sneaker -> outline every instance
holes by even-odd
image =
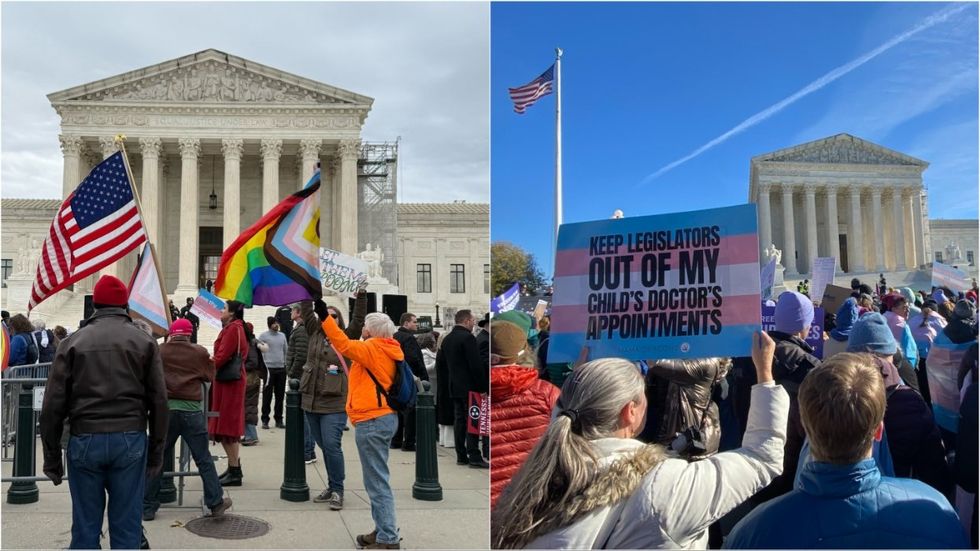
[[[246,447],[258,445],[259,441],[258,439],[246,439],[248,440],[243,440],[241,441],[241,445]]]
[[[313,456],[310,458],[305,459],[305,463],[308,464],[313,464],[317,462],[317,457],[315,456]]]
[[[369,545],[372,545],[376,543],[376,529],[370,533],[363,535],[357,535],[356,540],[357,546],[360,548],[365,548]]]
[[[329,499],[327,501],[330,509],[335,511],[339,511],[343,509],[343,496],[335,491],[330,493]]]
[[[330,499],[332,492],[328,489],[326,489],[313,499],[313,503],[327,503]]]
[[[211,509],[211,516],[220,516],[232,506],[232,502],[231,498],[223,498],[222,502]]]

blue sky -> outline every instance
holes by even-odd
[[[924,3],[759,3],[547,4],[493,3],[491,10],[491,229],[493,241],[511,241],[534,253],[547,277],[552,271],[554,152],[554,94],[541,99],[522,116],[514,113],[506,89],[530,81],[553,63],[555,46],[563,47],[562,74],[564,222],[608,218],[617,207],[630,216],[701,209],[747,202],[750,157],[844,132],[931,162],[923,180],[929,191],[930,218],[976,218],[978,214],[978,4]],[[761,112],[765,112],[837,68],[857,66],[793,101],[682,163],[674,164]],[[886,46],[863,64],[861,58]]]

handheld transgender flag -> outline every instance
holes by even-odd
[[[538,99],[552,93],[555,79],[554,74],[554,64],[543,73],[535,79],[524,85],[513,88],[509,88],[509,93],[511,98],[514,103],[514,109],[516,113],[523,114],[529,106],[533,105]]]
[[[62,204],[51,225],[49,233],[42,246],[35,279],[28,307],[28,312],[56,292],[114,262],[146,241],[146,234],[131,183],[125,157],[121,151],[112,155],[96,166],[77,188]]]
[[[620,357],[628,359],[750,356],[752,335],[761,326],[759,255],[755,204],[706,210],[561,225],[555,267],[549,362],[575,362],[584,346],[588,346],[591,358]]]
[[[155,337],[162,337],[167,335],[172,321],[167,298],[162,286],[154,249],[151,244],[146,244],[141,254],[130,284],[129,308],[131,315],[135,318],[142,319],[149,323]]]
[[[320,238],[319,234],[320,172],[318,168],[303,189],[287,197],[245,231],[223,252],[214,288],[214,294],[224,299],[238,301],[249,307],[256,305],[280,306],[300,301],[320,298],[322,294],[319,267]]]

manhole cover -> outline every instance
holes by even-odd
[[[262,520],[236,515],[226,514],[216,517],[206,516],[193,519],[185,525],[186,529],[199,536],[222,539],[247,539],[262,536],[270,530],[270,525]]]

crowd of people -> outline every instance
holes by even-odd
[[[491,409],[493,454],[491,464],[491,546],[502,548],[692,548],[921,547],[948,548],[977,547],[977,288],[959,294],[947,288],[889,288],[883,278],[872,287],[854,279],[851,297],[825,316],[822,353],[807,342],[816,309],[807,282],[775,300],[775,328],[754,336],[752,357],[629,361],[618,358],[590,358],[587,347],[573,365],[547,362],[549,320],[514,311],[496,316],[491,324]],[[803,515],[821,519],[817,522],[798,522]]]
[[[471,311],[459,310],[454,329],[441,335],[431,332],[417,334],[417,316],[404,313],[397,328],[385,313],[368,313],[366,292],[357,293],[349,325],[340,310],[317,299],[284,306],[266,320],[268,329],[258,335],[245,318],[245,305],[230,299],[221,314],[222,329],[213,343],[213,354],[196,342],[200,320],[191,311],[191,298],[183,310],[174,309],[175,318],[163,342],[157,342],[148,323],[129,315],[127,286],[114,276],[102,276],[93,290],[94,313],[71,336],[29,321],[25,316],[4,314],[4,323],[12,333],[12,366],[52,361],[40,421],[45,474],[58,486],[68,470],[73,514],[71,548],[98,548],[107,506],[112,548],[147,548],[142,522],[154,520],[159,508],[164,455],[183,437],[203,482],[204,504],[213,516],[223,515],[233,504],[222,487],[246,486],[241,447],[260,444],[258,425],[263,429],[284,428],[283,401],[287,378],[299,379],[306,462],[314,464],[318,447],[328,476],[325,489],[312,500],[336,511],[343,510],[345,483],[344,432],[353,431],[375,528],[355,539],[359,548],[399,548],[401,540],[388,468],[389,450],[415,451],[417,418],[413,408],[392,403],[388,397],[400,362],[406,362],[417,382],[429,381],[438,408],[449,408],[450,420],[437,416],[436,422],[451,427],[461,464],[486,468],[490,445],[466,433],[468,391],[487,393],[487,366],[481,362],[481,340],[489,351],[489,335],[474,334],[475,319]],[[225,471],[219,475],[209,444],[220,444],[227,459]]]

